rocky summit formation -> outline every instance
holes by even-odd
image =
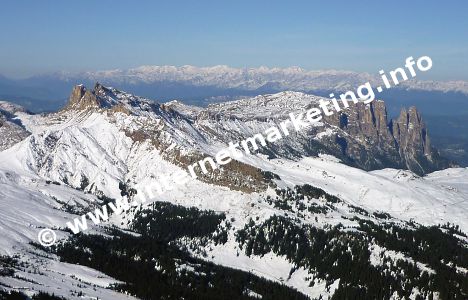
[[[389,120],[384,101],[374,101],[369,106],[361,102],[323,119],[322,122],[268,146],[268,148],[260,150],[271,157],[280,157],[297,158],[327,154],[333,155],[341,159],[346,164],[366,170],[389,168],[408,169],[420,175],[451,166],[448,161],[440,157],[437,151],[431,147],[427,129],[415,107],[403,111],[397,120]],[[248,99],[212,105],[206,109],[193,108],[177,103],[172,104],[173,108],[191,119],[209,135],[214,135],[217,139],[237,141],[241,137],[246,138],[261,132],[267,128],[289,118],[289,113],[297,114],[306,110],[311,107],[318,107],[320,97],[294,92],[285,92],[276,94],[260,96]]]
[[[360,103],[343,112],[328,119],[329,123],[340,128],[335,137],[335,142],[341,145],[342,154],[346,160],[366,170],[370,170],[388,167],[408,169],[420,175],[440,169],[449,167],[450,163],[445,159],[441,158],[437,150],[431,146],[428,130],[416,108],[402,109],[400,116],[395,120],[388,120],[387,112],[384,101],[376,101],[368,105]],[[333,139],[328,139],[328,144],[333,143]]]
[[[85,110],[99,108],[109,107],[113,104],[110,100],[103,97],[109,94],[108,89],[104,87],[100,84],[96,83],[93,90],[87,90],[84,85],[78,85],[74,87],[69,98],[68,103],[64,109],[67,110]]]
[[[419,169],[423,172],[426,171],[430,171],[432,166],[438,168],[443,167],[443,161],[441,161],[437,151],[432,148],[427,128],[415,107],[411,107],[408,111],[404,109],[402,110],[398,119],[392,122],[392,132],[399,149],[400,155],[405,158],[409,169]]]
[[[180,167],[186,168],[212,154],[208,153],[202,149],[200,137],[202,133],[197,133],[197,129],[192,127],[191,120],[185,117],[167,105],[158,103],[96,83],[93,89],[89,90],[83,85],[74,86],[68,104],[59,112],[62,117],[86,116],[94,113],[103,114],[123,132],[135,145],[150,144],[149,149],[157,150],[165,160]],[[253,192],[267,189],[272,184],[271,175],[259,169],[239,161],[234,160],[222,169],[216,169],[206,174],[199,172],[198,177],[201,181],[246,192]],[[118,114],[123,113],[124,117]]]
[[[290,113],[298,114],[312,107],[318,107],[320,97],[296,92],[285,92],[211,105],[206,108],[189,106],[177,101],[161,104],[96,83],[93,89],[89,90],[83,85],[74,86],[68,103],[60,114],[71,115],[86,113],[103,113],[114,118],[114,113],[124,113],[128,117],[118,118],[113,122],[123,122],[119,129],[135,142],[150,141],[153,147],[162,153],[166,160],[183,167],[190,165],[207,156],[213,156],[217,153],[213,150],[251,137],[289,118]],[[431,145],[427,129],[415,107],[402,111],[400,116],[395,120],[389,120],[384,101],[375,101],[368,105],[359,103],[325,118],[319,123],[299,132],[292,131],[289,136],[258,150],[272,158],[298,159],[326,154],[333,155],[346,164],[366,170],[373,170],[386,168],[409,169],[420,176],[450,166],[449,162],[441,157]],[[220,170],[200,177],[207,182],[233,187],[246,191],[253,191],[265,188],[269,184],[260,172],[240,162],[236,161],[224,167],[242,178],[242,174],[248,176],[250,180],[239,180]],[[255,187],[243,185],[247,182],[256,182]]]

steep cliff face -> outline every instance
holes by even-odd
[[[112,88],[105,87],[97,82],[92,90],[88,90],[81,85],[74,87],[69,98],[69,102],[61,112],[62,116],[68,117],[81,116],[85,119],[93,114],[103,115],[132,141],[135,148],[143,145],[149,149],[158,151],[164,160],[185,169],[190,165],[196,164],[210,154],[203,150],[201,146],[200,134],[193,128],[190,120],[168,106]],[[250,193],[265,190],[272,184],[271,176],[254,167],[236,160],[227,165],[206,174],[197,171],[199,179],[204,182]]]
[[[352,106],[346,110],[327,118],[327,123],[332,126],[339,127],[335,134],[322,141],[331,148],[334,143],[338,143],[340,147],[342,159],[349,164],[357,166],[366,170],[378,169],[387,167],[398,168],[406,168],[399,154],[397,145],[389,127],[387,112],[384,102],[377,101],[367,105],[360,103]]]
[[[374,169],[388,167],[403,168],[408,169],[420,175],[428,173],[438,169],[445,168],[450,165],[448,161],[440,157],[437,151],[432,148],[427,128],[423,121],[421,116],[415,107],[402,110],[400,116],[395,120],[389,121],[384,101],[375,101],[368,105],[359,103],[339,115],[335,115],[328,119],[329,124],[339,127],[346,134],[338,135],[337,141],[341,143],[343,155],[349,158],[352,162],[365,169]]]
[[[398,119],[392,123],[392,128],[393,134],[396,141],[400,147],[401,152],[411,151],[413,154],[415,150],[428,157],[428,158],[432,158],[432,154],[429,137],[426,126],[422,121],[422,119],[415,107],[411,107],[407,112],[405,109],[402,110]]]
[[[449,167],[449,163],[438,155],[437,151],[432,149],[427,129],[415,107],[403,111],[401,116],[396,120],[389,120],[384,101],[375,101],[368,105],[360,102],[348,108],[323,119],[323,124],[306,129],[299,133],[293,133],[288,137],[274,144],[269,145],[267,149],[260,151],[273,157],[279,157],[298,158],[308,156],[315,156],[321,153],[331,154],[341,159],[344,163],[367,170],[390,168],[408,169],[420,175],[440,169]],[[276,125],[282,120],[288,119],[290,111],[296,114],[309,108],[318,106],[319,97],[293,92],[284,92],[279,94],[259,96],[254,98],[214,105],[200,111],[177,103],[173,104],[174,109],[194,120],[207,136],[215,136],[217,140],[234,141],[259,133],[272,125]]]
[[[447,162],[443,159],[441,159],[439,154],[436,150],[432,148],[427,128],[423,122],[421,116],[414,106],[407,110],[402,110],[398,119],[392,122],[392,131],[401,156],[405,158],[408,169],[420,170],[420,173],[426,173],[446,166]]]
[[[96,83],[93,89],[89,90],[83,85],[78,85],[73,88],[71,93],[67,104],[63,110],[67,111],[71,110],[84,111],[103,108],[113,108],[122,104],[115,99],[115,96],[112,92],[112,90],[103,86],[99,83]]]
[[[137,143],[148,139],[161,152],[168,161],[185,166],[207,155],[212,155],[213,144],[219,146],[249,138],[288,118],[290,112],[298,113],[318,104],[320,97],[294,92],[287,92],[271,95],[266,95],[214,105],[207,108],[191,107],[175,101],[164,104],[160,104],[123,92],[111,88],[107,88],[97,83],[91,91],[81,85],[75,87],[72,91],[69,102],[62,112],[103,112],[110,116],[115,112],[123,112],[130,116],[123,131]],[[343,163],[366,170],[389,168],[408,169],[420,175],[448,167],[449,163],[440,157],[431,146],[426,127],[415,107],[403,111],[397,120],[388,120],[386,107],[384,101],[375,101],[368,105],[358,103],[345,110],[323,119],[319,126],[313,126],[300,132],[293,132],[289,136],[258,151],[273,157],[295,159],[322,154],[331,154],[341,159]],[[133,124],[132,117],[139,124],[137,129],[127,124]],[[222,174],[215,174],[211,176],[219,177],[222,182],[226,181]],[[215,182],[214,178],[208,178],[207,182]]]
[[[83,85],[79,85],[74,87],[71,93],[68,104],[65,108],[67,110],[74,109],[79,110],[83,110],[93,108],[100,108],[100,103],[99,101],[92,91],[87,90]]]

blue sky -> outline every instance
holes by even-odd
[[[119,0],[69,1],[6,0],[1,2],[0,19],[0,74],[12,77],[22,77],[45,72],[97,70],[134,67],[142,65],[184,65],[209,66],[219,64],[241,67],[275,66],[279,67],[298,66],[308,69],[341,69],[377,73],[380,68],[394,68],[402,65],[407,56],[430,55],[435,65],[425,78],[447,80],[457,79],[468,80],[468,1],[385,1],[321,1],[123,1]]]

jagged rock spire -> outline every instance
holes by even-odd
[[[76,85],[73,89],[71,94],[69,98],[69,102],[65,108],[65,110],[86,110],[94,108],[101,108],[101,103],[100,99],[96,96],[94,92],[86,89],[83,85]]]
[[[400,146],[400,149],[404,151],[411,149],[417,149],[430,159],[431,155],[431,146],[426,125],[424,123],[421,116],[415,107],[410,107],[408,110],[402,109],[398,118],[393,124],[393,133],[396,140]]]
[[[112,91],[102,85],[97,81],[93,89],[94,90],[89,90],[82,84],[74,86],[71,93],[68,103],[64,109],[65,110],[75,110],[82,111],[103,108],[109,108],[119,103],[113,99],[115,95],[113,95]]]
[[[349,157],[358,165],[366,169],[373,169],[387,167],[406,168],[420,175],[448,166],[449,162],[442,158],[436,150],[432,148],[427,128],[420,114],[416,108],[402,109],[399,117],[389,121],[384,101],[374,101],[370,105],[358,104],[339,115],[335,115],[329,118],[329,122],[333,125],[341,128],[348,134],[346,146],[343,150],[345,155]],[[342,126],[343,114],[346,120],[346,126]]]

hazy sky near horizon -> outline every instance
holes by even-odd
[[[58,71],[81,71],[131,68],[143,65],[184,65],[209,66],[221,64],[236,67],[278,67],[299,66],[306,69],[336,69],[375,73],[382,68],[387,69],[403,66],[405,57],[428,55],[434,60],[433,69],[422,79],[453,80],[468,80],[468,1],[388,1],[384,3],[377,1],[262,1],[158,1],[89,0],[69,1],[5,0],[1,2],[0,19],[0,74],[11,77],[26,77],[35,74]]]

